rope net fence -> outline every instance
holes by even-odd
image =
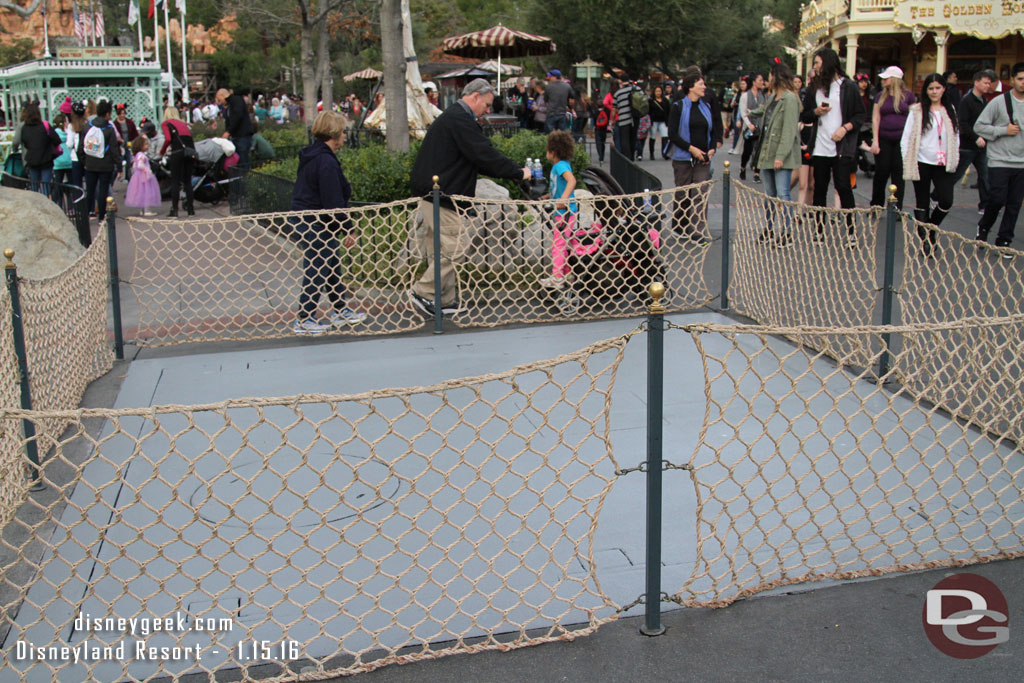
[[[460,196],[452,199],[463,227],[452,262],[457,274],[460,309],[452,318],[458,326],[494,326],[515,322],[526,323],[636,316],[645,313],[648,300],[645,288],[652,282],[663,282],[670,289],[664,304],[671,311],[699,308],[713,299],[702,272],[710,247],[707,213],[712,181],[667,191],[617,196],[594,196],[584,192],[571,204],[560,208],[550,201],[489,200]]]
[[[138,303],[138,330],[126,330],[126,337],[145,347],[192,342],[279,338],[293,335],[292,323],[302,314],[330,322],[329,312],[347,307],[355,314],[334,320],[329,331],[360,335],[392,333],[420,329],[425,320],[410,304],[406,294],[426,255],[412,237],[418,199],[360,208],[267,214],[181,221],[129,219],[134,257],[128,283]]]
[[[903,339],[906,348],[896,369],[900,383],[953,414],[1024,444],[1024,422],[1006,422],[1007,415],[1015,415],[1023,399],[1020,379],[1024,373],[1024,337],[1019,326],[954,327]],[[899,298],[903,320],[910,325],[952,321],[967,318],[999,318],[1024,316],[1024,253],[1011,249],[994,247],[927,224],[918,224],[911,216],[902,215],[904,266]]]
[[[25,468],[26,457],[22,445],[22,426],[6,421],[0,428],[0,529],[6,526],[17,506],[21,504],[27,494],[28,487]],[[15,407],[20,406],[19,399],[20,374],[13,344],[3,342],[0,346],[0,406]],[[2,340],[11,339],[13,334],[10,295],[7,286],[0,288],[0,332]]]
[[[833,358],[814,347],[825,329],[703,325],[673,326],[690,335],[699,353],[705,374],[706,412],[698,445],[690,461],[697,498],[697,559],[693,573],[672,599],[685,605],[719,607],[760,591],[825,578],[845,579],[908,570],[962,565],[1024,555],[1024,453],[1013,444],[1013,433],[1024,420],[1024,376],[1018,370],[985,387],[992,416],[980,426],[955,418],[921,397],[918,388],[885,387],[867,370],[849,370],[861,361],[852,356]],[[1006,350],[1003,340],[1021,335],[1024,316],[899,327],[868,327],[827,333],[861,338],[843,346],[848,349],[885,348],[885,334],[895,331],[904,338],[904,351],[896,354],[895,367],[906,367],[916,348],[929,347],[937,339],[958,345],[949,357],[948,377],[956,376],[959,357],[980,352],[983,357],[1000,357]],[[1018,368],[1023,354],[1016,348]]]
[[[765,325],[849,328],[871,324],[878,295],[876,248],[883,210],[877,207],[869,209],[832,209],[808,206],[772,198],[741,183],[731,183],[735,193],[736,216],[732,238],[734,273],[729,289],[731,306],[735,311]],[[858,366],[864,366],[874,351],[868,348],[852,349],[845,345],[867,343],[867,338],[824,332],[812,340],[814,347],[828,351],[834,357],[848,358]]]
[[[40,437],[47,497],[33,496],[19,508],[2,537],[3,669],[24,680],[138,680],[195,673],[210,681],[217,670],[236,669],[240,680],[314,680],[459,652],[503,650],[586,635],[617,616],[615,607],[597,582],[593,546],[596,520],[619,467],[610,449],[609,411],[616,373],[631,333],[562,356],[495,374],[406,389],[391,389],[346,396],[311,395],[229,401],[211,405],[52,412],[3,411],[0,417],[6,435],[25,417],[66,421],[67,433]],[[110,615],[130,619],[180,615],[172,629],[143,635],[102,620]],[[16,657],[15,642],[84,648],[84,658]],[[138,643],[179,653],[169,657],[138,649]],[[272,651],[262,655],[252,643],[273,642]],[[89,420],[103,420],[100,430],[86,428]],[[291,660],[287,667],[266,660]]]
[[[28,379],[34,407],[43,410],[69,410],[78,407],[89,383],[106,373],[112,366],[114,357],[107,338],[108,259],[106,231],[100,230],[92,244],[78,260],[58,275],[40,280],[18,277],[23,327],[29,373]],[[10,511],[24,498],[29,486],[30,469],[25,458],[21,423],[6,421],[0,439],[0,527],[10,520]],[[0,407],[19,407],[21,375],[14,349],[10,294],[5,286],[0,301],[0,338],[4,340],[0,354]],[[33,422],[36,432],[41,438],[56,438],[66,428],[67,419],[47,417]]]

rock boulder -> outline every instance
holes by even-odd
[[[0,253],[7,248],[15,249],[14,261],[21,276],[33,279],[44,279],[58,274],[74,263],[85,251],[79,241],[75,227],[60,208],[41,193],[4,187],[0,187]]]

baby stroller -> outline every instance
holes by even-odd
[[[193,190],[194,198],[202,203],[214,204],[227,197],[230,183],[238,179],[230,177],[229,169],[237,163],[238,159],[234,146],[230,141],[222,138],[208,138],[195,143],[197,157],[193,167]]]
[[[552,291],[555,305],[563,315],[575,315],[583,308],[598,308],[632,294],[644,296],[647,285],[654,281],[665,282],[665,271],[658,251],[661,244],[662,216],[648,204],[637,203],[634,198],[625,199],[619,196],[598,195],[592,200],[584,203],[571,229],[567,231],[568,264],[569,273],[563,286]],[[544,192],[540,187],[529,187],[529,195],[536,197]]]

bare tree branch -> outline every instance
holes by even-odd
[[[0,8],[7,9],[15,13],[24,19],[29,18],[38,9],[41,4],[42,0],[33,0],[28,7],[23,7],[8,0],[0,0]]]

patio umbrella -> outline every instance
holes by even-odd
[[[371,68],[367,68],[363,70],[349,74],[343,77],[343,81],[350,82],[358,79],[367,80],[374,80],[378,79],[382,76],[382,72]]]
[[[522,72],[522,67],[508,64],[501,64],[495,60],[489,60],[476,65],[475,68],[486,72],[495,73],[505,76],[517,75]]]
[[[496,58],[498,66],[497,82],[499,91],[501,82],[501,57],[513,57],[536,56],[550,54],[556,51],[556,44],[548,37],[526,33],[505,27],[500,24],[494,27],[458,36],[447,38],[442,41],[443,51],[448,54],[483,59]]]

